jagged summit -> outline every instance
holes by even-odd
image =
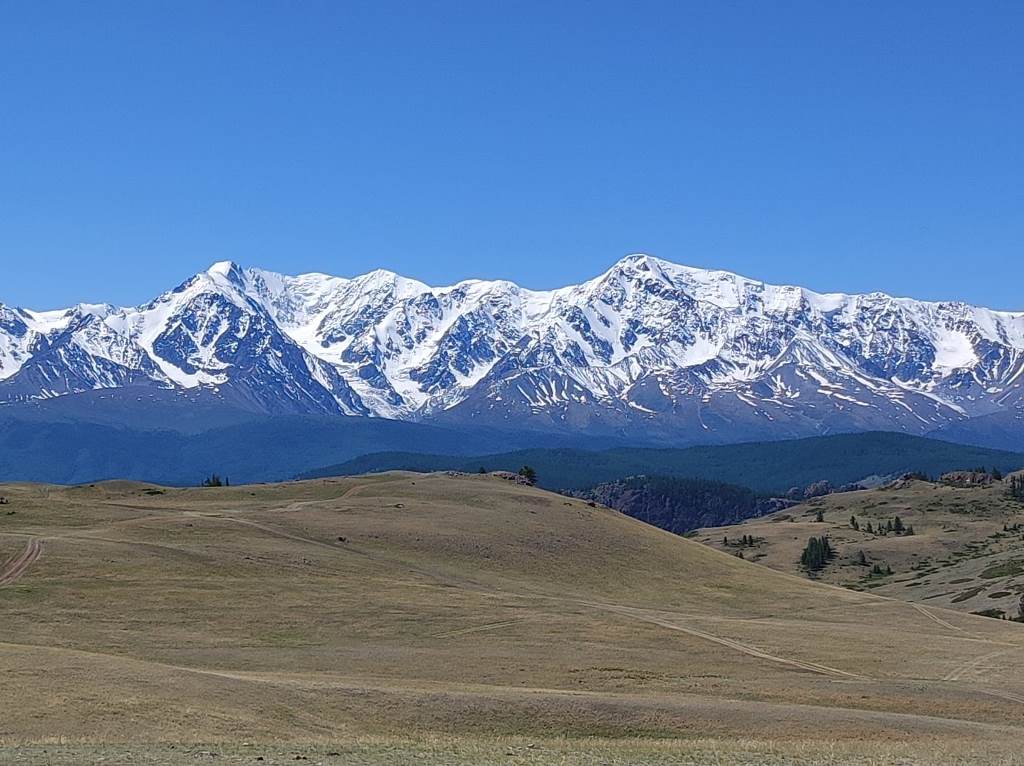
[[[227,277],[236,273],[240,273],[241,269],[239,265],[233,261],[229,260],[224,260],[212,264],[206,273],[212,276],[222,276]]]
[[[644,254],[630,254],[590,281],[552,290],[529,290],[507,281],[469,280],[437,288],[383,269],[348,278],[315,273],[287,276],[223,260],[143,306],[130,308],[83,304],[63,311],[37,312],[0,306],[0,403],[59,396],[92,389],[145,385],[178,388],[207,387],[235,405],[266,412],[330,413],[618,433],[653,433],[686,440],[733,440],[872,428],[924,433],[974,418],[1019,412],[1024,376],[1024,313],[993,311],[956,302],[924,302],[878,294],[821,294],[795,286],[773,285],[725,271],[689,267]]]

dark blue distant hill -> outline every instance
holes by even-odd
[[[837,486],[875,476],[886,476],[914,471],[935,475],[954,469],[983,466],[1007,471],[1024,467],[1024,454],[971,446],[888,432],[870,432],[781,441],[671,449],[649,448],[618,448],[596,451],[567,448],[528,449],[472,456],[449,454],[412,454],[404,451],[370,454],[300,474],[304,478],[357,474],[399,469],[419,471],[454,470],[472,472],[480,470],[516,470],[527,464],[537,471],[540,485],[551,489],[574,490],[635,475],[654,475],[709,479],[748,487],[759,492],[783,493],[792,487],[803,487],[824,479]]]

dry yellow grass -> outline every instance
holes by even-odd
[[[903,481],[886,488],[827,496],[765,517],[730,526],[698,530],[695,538],[720,550],[742,551],[745,558],[782,571],[800,574],[799,557],[809,537],[826,534],[839,555],[815,578],[821,581],[869,591],[899,599],[966,612],[1000,609],[1008,616],[1016,616],[1024,586],[1024,503],[1009,498],[1005,483],[975,488],[956,488],[923,481]],[[915,530],[913,536],[867,532],[868,523],[874,530],[897,517]],[[755,537],[755,545],[741,548],[734,544],[746,534]],[[858,552],[863,551],[868,565],[858,565]],[[884,575],[871,572],[877,562]],[[851,517],[856,517],[859,529],[851,527]],[[722,545],[725,536],[734,543],[728,546]],[[814,521],[820,511],[824,521]]]
[[[26,763],[45,746],[53,764],[128,753],[136,763],[194,762],[195,742],[245,763],[262,747],[268,760],[295,751],[326,762],[565,763],[708,762],[881,763],[948,752],[964,759],[1011,763],[1024,712],[1024,631],[1022,627],[814,583],[736,559],[603,509],[491,477],[387,474],[370,477],[213,489],[166,489],[122,482],[72,488],[3,486],[15,514],[0,516],[0,561],[15,560],[36,540],[41,554],[0,591],[0,675],[4,680],[0,759]]]

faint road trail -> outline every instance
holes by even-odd
[[[970,632],[943,619],[924,607],[916,603],[908,602],[911,607],[934,622],[948,629],[968,634]]]
[[[943,681],[959,681],[967,674],[977,670],[981,669],[984,664],[1012,651],[1011,649],[1002,649],[978,656],[956,667],[943,677]]]
[[[656,625],[721,645],[752,657],[789,666],[823,675],[861,680],[870,680],[868,677],[817,663],[782,657],[744,644],[691,627],[682,625],[645,613],[638,609],[620,606],[592,604],[602,609]]]
[[[0,587],[9,586],[16,582],[24,573],[41,555],[42,545],[38,539],[30,539],[25,549],[21,554],[6,562],[0,569]]]

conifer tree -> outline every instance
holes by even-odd
[[[835,555],[827,536],[810,538],[801,556],[801,565],[809,572],[815,572],[821,570]]]
[[[1019,500],[1024,500],[1024,474],[1019,475],[1014,475],[1010,477],[1010,484],[1009,493],[1012,498]]]
[[[519,469],[518,474],[530,484],[532,485],[536,484],[537,478],[537,472],[532,466],[525,465]]]

